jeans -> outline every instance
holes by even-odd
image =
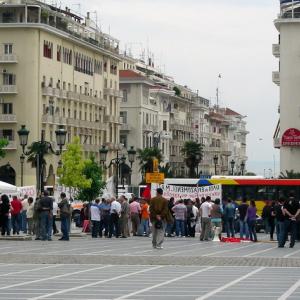
[[[273,239],[274,232],[275,230],[275,222],[274,218],[270,218],[269,221],[270,235],[270,239],[274,240]]]
[[[107,236],[108,236],[110,220],[110,216],[108,215],[105,215],[101,216],[100,224],[99,235],[101,238],[103,234],[103,229],[104,231],[104,235]]]
[[[132,228],[132,232],[134,236],[137,235],[139,226],[140,224],[140,218],[138,213],[132,213],[131,216]]]
[[[240,219],[240,237],[241,239],[244,238],[244,234],[247,240],[248,238],[249,240],[249,232],[248,225],[246,221],[241,221]]]
[[[179,232],[181,236],[185,236],[185,221],[183,220],[179,220],[177,219],[175,220],[176,224],[176,235],[178,238],[179,234]]]
[[[109,237],[113,237],[112,236],[114,233],[115,237],[119,237],[119,215],[116,213],[112,213],[110,216],[109,233]]]
[[[52,220],[53,218],[52,224],[53,232],[54,234],[58,233],[58,232],[56,224],[56,215],[53,215]]]
[[[40,222],[41,232],[40,230],[42,240],[51,240],[52,226],[52,217],[50,212],[48,211],[42,211],[40,214]]]
[[[257,241],[256,228],[255,230],[256,220],[248,220],[249,233],[251,241],[255,241],[255,242]]]
[[[21,226],[21,215],[20,213],[16,215],[12,215],[11,218],[13,230],[13,234],[19,234],[19,233]]]
[[[27,211],[25,210],[21,212],[21,230],[25,233],[27,233],[27,219],[26,215]]]
[[[9,216],[2,216],[2,220],[1,235],[4,236],[5,234],[10,235],[10,231],[9,222],[10,221],[8,217]]]
[[[173,234],[174,230],[174,223],[168,223],[166,227],[166,232],[168,236],[171,236]]]
[[[98,236],[100,225],[100,221],[98,221],[92,220],[92,238],[97,238]]]
[[[283,239],[280,244],[280,246],[284,246],[286,241],[288,237],[288,233],[290,229],[291,234],[290,245],[290,247],[294,247],[295,243],[296,236],[297,232],[296,221],[292,220],[285,220],[284,223],[284,233]]]
[[[207,217],[202,217],[201,223],[202,227],[200,236],[200,240],[208,240],[211,235],[211,219]]]
[[[70,221],[70,217],[68,216],[61,215],[61,225],[62,239],[67,240],[69,240]]]
[[[234,217],[228,217],[226,220],[225,225],[226,223],[226,229],[227,237],[233,237],[235,236],[234,225]]]
[[[277,234],[278,246],[283,246],[285,243],[285,236],[284,231],[285,233],[284,226],[284,221],[278,221],[276,225]]]
[[[149,219],[143,219],[142,218],[141,223],[143,229],[143,233],[147,235],[149,235]]]

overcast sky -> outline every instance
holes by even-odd
[[[273,169],[273,156],[276,156],[276,168],[278,172],[279,152],[273,148],[273,135],[279,116],[277,112],[279,103],[279,88],[272,83],[272,71],[278,70],[278,60],[272,56],[272,43],[277,43],[278,35],[273,22],[279,12],[279,1],[275,0],[123,0],[62,0],[62,6],[68,5],[73,10],[80,10],[83,15],[88,11],[97,11],[98,22],[104,32],[109,32],[121,41],[121,47],[131,47],[134,53],[139,53],[144,49],[148,48],[154,53],[156,65],[159,65],[180,84],[187,85],[194,90],[199,90],[199,94],[211,100],[214,105],[216,99],[217,75],[221,73],[220,90],[221,105],[229,107],[243,115],[247,115],[247,127],[250,132],[248,139],[248,168],[263,175],[263,170]],[[91,14],[94,19],[96,14]]]

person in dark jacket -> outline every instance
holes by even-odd
[[[0,218],[1,234],[3,237],[6,233],[9,237],[10,234],[9,225],[9,218],[10,204],[8,196],[6,194],[2,194],[4,195],[1,195],[0,212]]]
[[[63,191],[60,196],[61,197],[61,201],[58,205],[59,209],[60,209],[61,227],[62,237],[58,240],[65,241],[69,241],[70,224],[71,216],[71,211],[72,213],[71,207],[65,193]]]
[[[44,191],[44,197],[41,198],[39,205],[40,214],[41,234],[42,240],[46,240],[51,241],[51,236],[52,220],[53,202],[53,198],[49,197],[49,193],[46,189],[46,191]]]

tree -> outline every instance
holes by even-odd
[[[279,178],[282,179],[300,179],[300,173],[296,172],[293,171],[295,170],[289,170],[291,171],[286,170],[284,174],[284,172],[281,172]]]
[[[79,190],[77,196],[79,200],[90,202],[99,196],[100,192],[102,191],[106,184],[102,179],[102,173],[103,175],[102,169],[95,161],[95,157],[91,157],[90,159],[85,161],[85,165],[83,171],[84,176],[88,179],[91,180],[91,186],[86,188],[79,188]]]
[[[79,138],[75,136],[73,143],[67,144],[67,149],[62,155],[62,167],[58,170],[58,174],[60,177],[60,184],[70,188],[75,188],[76,190],[80,189],[89,188],[91,187],[92,180],[87,178],[84,173],[84,169],[86,165],[86,161],[82,157],[82,150]]]
[[[5,139],[1,138],[0,141],[0,158],[4,158],[6,154],[6,151],[4,149],[9,143],[7,139]]]
[[[189,170],[189,178],[194,178],[199,174],[196,174],[195,169],[201,161],[203,157],[203,149],[201,144],[194,141],[186,141],[181,151],[185,158],[185,163]]]
[[[244,175],[247,176],[255,176],[257,175],[253,172],[248,172]]]
[[[181,90],[177,87],[176,86],[172,89],[175,91],[175,95],[178,96],[182,95],[181,94]]]
[[[162,161],[163,157],[162,152],[161,154],[161,149],[154,147],[156,148],[146,148],[142,150],[143,149],[138,149],[137,152],[138,153],[137,158],[139,160],[140,170],[144,176],[145,173],[149,172],[149,173],[153,171],[153,159],[158,159],[159,163]]]
[[[171,167],[169,163],[168,163],[164,166],[159,166],[159,171],[160,173],[164,173],[165,178],[174,178],[174,177]]]

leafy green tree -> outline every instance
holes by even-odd
[[[144,183],[145,180],[144,179],[146,173],[150,173],[153,172],[153,159],[158,159],[159,163],[163,160],[163,156],[161,150],[161,149],[154,147],[156,148],[152,148],[138,149],[137,152],[137,159],[139,160],[140,170],[142,174],[143,179],[141,183]]]
[[[82,158],[82,148],[80,144],[80,139],[77,137],[75,137],[73,142],[67,145],[67,149],[62,155],[62,167],[58,170],[58,174],[60,177],[60,184],[70,188],[75,188],[75,190],[87,188],[91,187],[92,180],[87,178],[85,174],[84,175],[84,170],[86,165],[86,161]]]
[[[244,175],[247,176],[255,176],[257,175],[253,172],[248,172]]]
[[[189,170],[189,178],[195,178],[197,174],[196,175],[195,169],[197,166],[201,161],[203,157],[203,149],[201,144],[194,141],[186,141],[181,151],[185,158],[185,163]]]
[[[174,177],[171,167],[169,163],[168,163],[164,166],[159,166],[159,171],[160,173],[164,173],[165,178],[174,178]]]
[[[7,139],[5,139],[1,138],[0,141],[0,158],[4,158],[6,154],[6,151],[4,149],[9,143]]]
[[[99,196],[99,195],[105,186],[106,183],[102,180],[103,175],[102,168],[98,166],[98,165],[95,160],[95,157],[91,157],[89,160],[85,161],[85,165],[83,171],[84,176],[88,179],[91,180],[91,186],[86,188],[79,188],[78,194],[77,195],[78,199],[90,202]]]
[[[181,94],[181,90],[177,87],[176,86],[172,89],[175,91],[175,95],[178,96],[182,95]]]
[[[279,178],[282,179],[300,179],[300,173],[296,172],[293,171],[295,170],[289,170],[291,171],[286,170],[284,174],[284,172],[281,172]]]

